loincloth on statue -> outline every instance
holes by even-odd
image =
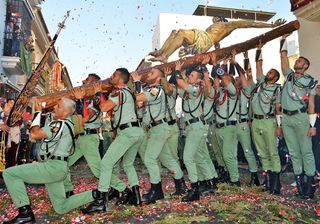
[[[209,34],[206,31],[194,29],[193,30],[195,34],[195,38],[194,43],[190,45],[186,45],[179,49],[179,57],[182,57],[188,54],[190,54],[194,55],[204,53],[206,52],[212,47],[213,43],[213,42]]]

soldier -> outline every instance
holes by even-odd
[[[208,192],[212,192],[216,189],[216,185],[218,181],[217,177],[218,177],[215,167],[211,159],[206,142],[202,147],[204,147],[201,160],[197,162],[197,166],[199,175],[199,192],[202,193]],[[209,130],[209,126],[214,124],[215,116],[214,111],[216,92],[214,86],[213,79],[210,79],[211,85],[210,93],[205,99],[203,105],[203,113],[204,125],[206,129],[206,138],[207,140]],[[208,71],[206,69],[202,72],[208,73],[204,76],[209,77]],[[211,56],[211,61],[215,61],[215,56]],[[211,170],[208,173],[207,169]]]
[[[252,125],[252,137],[257,150],[260,157],[265,177],[265,190],[275,194],[280,194],[281,185],[280,182],[280,176],[281,166],[277,146],[277,140],[276,136],[279,135],[276,128],[275,111],[276,102],[279,102],[280,98],[280,85],[276,84],[281,74],[275,69],[270,69],[265,77],[263,74],[262,65],[262,52],[261,54],[262,42],[258,46],[256,53],[256,71],[257,83],[254,87],[254,83],[248,84],[244,78],[242,78],[242,83],[245,89],[249,84],[252,97],[251,96]]]
[[[74,89],[73,93],[76,99],[78,99],[77,103],[77,107],[83,107],[82,111],[84,126],[84,132],[80,134],[76,141],[76,146],[74,154],[70,156],[68,163],[70,167],[79,160],[83,156],[84,156],[93,174],[98,178],[100,174],[100,162],[101,160],[99,152],[99,142],[100,144],[99,135],[99,128],[101,127],[101,123],[99,118],[100,110],[97,104],[94,100],[86,100],[85,98],[83,102],[80,101],[84,98],[85,93],[82,88],[77,88],[79,89]],[[73,194],[73,189],[70,172],[65,180],[66,197],[67,197]],[[83,84],[90,84],[99,81],[100,77],[92,72],[83,82]]]
[[[112,74],[111,81],[115,88],[106,101],[100,104],[100,109],[105,112],[112,111],[112,128],[117,131],[117,135],[104,156],[101,162],[100,174],[98,188],[94,197],[94,201],[84,209],[81,209],[84,214],[103,212],[107,210],[108,192],[111,184],[117,183],[117,185],[122,185],[120,192],[120,196],[119,200],[124,204],[129,202],[136,205],[141,205],[141,201],[139,189],[139,183],[136,171],[133,165],[136,155],[143,139],[144,134],[139,122],[138,119],[135,106],[135,101],[133,93],[128,89],[127,84],[130,78],[130,74],[126,68],[119,68]],[[122,165],[124,170],[128,177],[128,181],[132,189],[129,189],[113,172],[115,164],[122,158]],[[96,88],[101,90],[101,84]]]
[[[182,109],[185,115],[186,133],[186,141],[183,156],[183,160],[187,170],[191,184],[191,188],[186,196],[182,198],[182,202],[186,202],[190,201],[199,200],[199,176],[197,165],[200,163],[204,163],[203,156],[205,153],[206,148],[204,147],[206,143],[207,128],[204,125],[202,105],[204,98],[210,94],[211,86],[208,76],[204,76],[202,67],[193,68],[188,76],[186,81],[182,79],[181,70],[183,63],[177,62],[175,70],[172,74],[172,80],[178,87],[178,93],[181,98],[182,96]],[[208,167],[203,166],[205,175],[206,176],[214,177],[213,171]]]
[[[237,125],[236,127],[237,121],[236,114],[237,98],[236,91],[235,87],[233,83],[233,78],[227,72],[226,66],[228,66],[224,60],[223,69],[216,67],[219,65],[214,65],[213,71],[214,75],[215,83],[217,83],[217,87],[218,95],[217,101],[215,105],[216,119],[216,133],[219,146],[222,150],[223,154],[223,158],[230,176],[230,185],[240,186],[238,166],[237,155]],[[219,77],[222,80],[219,83]]]
[[[92,191],[83,192],[72,196],[66,199],[63,181],[68,173],[68,158],[74,149],[74,140],[73,127],[70,118],[75,109],[75,102],[67,98],[62,98],[54,108],[54,120],[44,127],[40,128],[41,107],[40,103],[36,105],[36,111],[31,127],[30,134],[32,139],[44,139],[39,151],[40,162],[21,165],[4,170],[3,175],[5,183],[14,203],[19,210],[19,214],[12,220],[4,223],[31,223],[35,222],[35,218],[31,208],[24,183],[33,184],[45,184],[54,209],[59,214],[63,214],[68,212],[73,209],[90,202],[93,201]]]
[[[312,150],[312,146],[311,137],[316,135],[316,130],[315,125],[316,119],[314,99],[316,94],[315,89],[317,82],[314,78],[307,74],[306,71],[310,66],[310,62],[307,58],[300,56],[295,62],[293,70],[289,68],[289,61],[287,55],[286,35],[281,41],[280,53],[281,55],[281,65],[282,71],[286,79],[282,92],[281,98],[282,118],[282,129],[289,151],[290,156],[293,164],[293,168],[297,185],[298,191],[301,197],[313,198],[315,189],[313,185],[315,172],[315,162]],[[306,176],[306,183],[304,180],[304,173]],[[306,184],[306,189],[304,191],[304,185]]]
[[[164,75],[163,72],[157,69],[153,68],[149,74],[146,82],[149,83],[149,87],[145,90],[141,89],[141,92],[136,93],[137,101],[144,102],[148,112],[144,116],[149,116],[149,120],[147,136],[147,142],[144,154],[144,162],[148,170],[150,176],[151,188],[145,196],[144,194],[144,202],[148,204],[164,198],[161,184],[160,169],[158,162],[159,160],[167,168],[174,173],[174,178],[178,183],[179,188],[177,193],[183,193],[186,189],[183,177],[183,173],[180,167],[178,156],[173,154],[171,148],[177,146],[178,136],[171,136],[172,130],[172,125],[175,124],[173,119],[167,118],[166,114],[171,112],[168,100],[168,96],[161,85],[161,79]],[[140,75],[136,72],[131,74],[136,86],[141,86]],[[183,187],[185,189],[179,189]],[[157,142],[157,144],[153,143]]]
[[[238,101],[236,111],[238,117],[237,132],[237,139],[240,143],[244,152],[245,157],[248,163],[248,167],[251,174],[250,186],[254,184],[254,185],[259,186],[260,184],[257,172],[258,167],[257,166],[257,162],[253,151],[251,145],[251,136],[249,124],[248,125],[249,119],[249,108],[248,106],[250,98],[251,98],[249,89],[243,87],[241,82],[240,77],[242,77],[242,79],[246,79],[244,72],[245,72],[241,67],[235,60],[236,51],[232,51],[232,54],[230,67],[234,66],[237,70],[239,77],[235,77],[235,86],[237,90],[238,96]],[[234,71],[234,69],[229,69]],[[247,58],[247,54],[246,56],[245,58]],[[252,79],[249,80],[252,81]]]

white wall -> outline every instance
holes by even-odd
[[[314,77],[319,80],[320,78],[320,54],[319,56],[320,48],[320,22],[311,22],[307,20],[302,19],[298,17],[298,19],[300,23],[299,35],[300,55],[305,57],[309,59],[311,63],[310,67],[307,72]]]

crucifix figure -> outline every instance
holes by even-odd
[[[241,28],[273,28],[281,25],[285,23],[286,21],[282,19],[278,19],[273,23],[268,23],[245,20],[234,21],[230,21],[230,22],[223,18],[219,17],[213,17],[213,22],[205,31],[196,29],[185,29],[173,30],[163,45],[160,50],[155,50],[149,54],[155,57],[150,59],[152,61],[158,61],[166,63],[170,55],[176,50],[180,47],[179,53],[179,57],[182,57],[191,54],[193,55],[207,52],[210,48],[214,45],[216,49],[219,48],[219,42],[227,36],[236,29]]]

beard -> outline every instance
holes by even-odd
[[[294,70],[297,71],[295,70],[300,70],[304,68],[302,66],[294,65]]]

